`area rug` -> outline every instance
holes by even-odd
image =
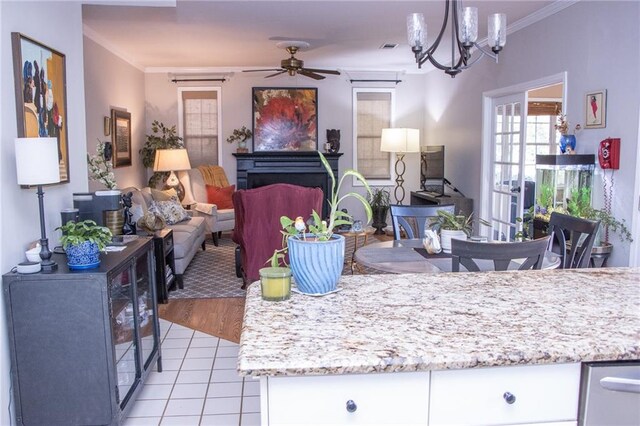
[[[245,297],[246,291],[241,289],[242,279],[235,276],[235,249],[236,245],[231,239],[230,234],[223,234],[218,247],[214,246],[211,240],[207,240],[205,251],[199,250],[183,275],[184,289],[177,289],[169,293],[169,299],[229,298],[234,297]],[[342,274],[351,275],[350,261],[354,246],[354,238],[347,238],[345,242],[345,266]],[[354,274],[363,273],[381,273],[368,268],[360,267],[354,270]],[[379,241],[373,236],[369,236],[367,243],[371,243]]]

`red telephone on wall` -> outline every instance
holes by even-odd
[[[602,169],[619,169],[620,149],[620,138],[608,138],[602,141],[601,140],[598,150],[598,160],[600,165]]]

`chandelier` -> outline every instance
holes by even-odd
[[[485,50],[476,42],[478,33],[478,12],[476,7],[462,7],[461,0],[445,0],[445,12],[442,26],[438,35],[431,47],[425,49],[424,47],[427,37],[427,27],[422,13],[412,13],[407,16],[407,28],[408,40],[419,68],[427,61],[453,78],[463,70],[470,67],[481,58],[486,55],[498,62],[498,54],[506,43],[506,14],[493,14],[488,17],[488,34],[487,43],[492,52]],[[451,28],[451,62],[449,66],[440,64],[433,56],[441,41],[447,25]],[[472,46],[478,50],[479,54],[472,58]],[[451,20],[448,25],[450,8],[452,7]]]

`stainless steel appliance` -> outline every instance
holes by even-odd
[[[603,362],[584,363],[582,367],[581,389],[578,424],[586,426],[628,426],[640,426],[640,360],[637,361]]]

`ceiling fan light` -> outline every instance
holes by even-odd
[[[462,21],[459,26],[459,38],[465,47],[471,47],[477,39],[478,35],[478,11],[476,7],[464,7],[462,15]]]
[[[506,44],[506,14],[498,13],[488,16],[488,37],[487,42],[489,46],[492,50],[497,51],[501,50]]]
[[[424,20],[424,15],[421,13],[412,13],[407,16],[407,32],[408,42],[411,48],[415,50],[420,50],[425,45],[427,34],[427,27]]]

